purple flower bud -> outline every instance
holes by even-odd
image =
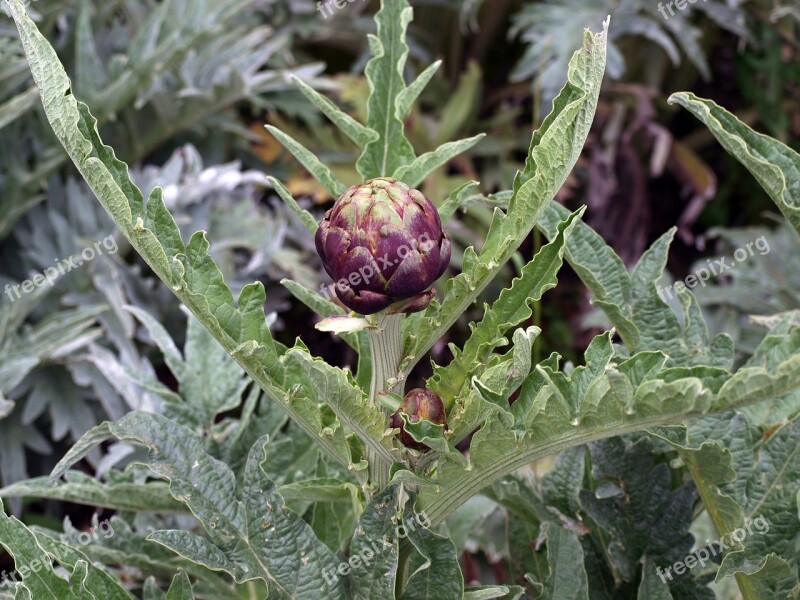
[[[419,450],[426,450],[427,446],[414,440],[404,429],[404,422],[399,413],[403,413],[407,415],[409,422],[416,422],[422,419],[441,425],[446,425],[446,413],[442,400],[435,392],[422,388],[415,388],[407,393],[403,399],[398,411],[390,416],[390,426],[394,428],[401,428],[397,438],[407,447]]]
[[[415,297],[427,291],[434,281],[442,275],[449,264],[451,250],[449,238],[443,233],[439,215],[433,203],[419,191],[391,178],[376,178],[351,187],[342,194],[323,218],[315,238],[316,247],[327,273],[333,278],[336,294],[343,304],[362,315],[374,314],[397,302]],[[430,298],[430,293],[427,298],[407,303],[404,310],[423,310]]]

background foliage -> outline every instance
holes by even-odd
[[[559,425],[540,422],[527,440],[513,436],[554,412],[566,419],[626,424],[600,401],[609,390],[647,407],[671,385],[677,411],[737,404],[723,373],[735,366],[774,373],[797,352],[796,231],[763,212],[775,208],[744,167],[721,151],[707,129],[665,102],[671,91],[691,89],[737,112],[746,123],[796,147],[797,12],[777,2],[703,2],[667,21],[649,3],[415,2],[406,63],[396,77],[431,79],[415,104],[392,122],[391,153],[349,117],[373,127],[383,81],[373,96],[362,72],[369,55],[375,3],[354,3],[323,20],[312,1],[116,1],[99,6],[79,0],[34,3],[28,8],[99,124],[103,139],[132,167],[131,178],[144,190],[164,187],[163,204],[187,241],[193,232],[206,230],[210,254],[241,307],[260,305],[256,279],[267,289],[263,329],[307,386],[341,385],[341,409],[311,410],[297,423],[256,388],[193,317],[185,316],[159,274],[133,251],[69,163],[39,104],[15,25],[0,14],[0,284],[17,283],[114,233],[119,249],[14,302],[5,293],[0,304],[0,495],[8,511],[33,527],[2,516],[0,538],[18,561],[36,560],[38,544],[73,574],[68,584],[48,570],[37,585],[57,588],[56,597],[300,597],[320,588],[322,568],[338,565],[337,552],[357,551],[351,538],[358,522],[376,535],[383,500],[401,513],[416,501],[388,488],[386,497],[363,495],[363,470],[344,468],[359,463],[362,451],[336,428],[357,401],[340,375],[306,358],[298,333],[316,354],[339,366],[355,366],[355,349],[316,331],[308,311],[296,297],[320,311],[309,293],[324,280],[303,221],[277,197],[291,195],[315,216],[346,185],[383,172],[376,165],[388,157],[439,203],[455,245],[453,273],[471,270],[486,281],[465,303],[457,282],[441,294],[442,302],[407,322],[407,346],[417,359],[403,366],[411,386],[429,381],[455,409],[457,427],[446,441],[420,432],[442,456],[434,479],[441,487],[419,489],[419,508],[459,488],[464,458],[453,447],[471,447],[469,460],[479,474],[513,455],[521,467],[545,452],[547,436],[558,436]],[[564,451],[496,482],[455,511],[426,539],[414,539],[408,597],[781,597],[797,593],[797,395],[776,383],[737,380],[750,395],[773,384],[778,401]],[[557,198],[569,206],[589,205],[587,212],[540,205],[538,230],[516,243],[483,275],[475,251],[484,245],[495,207],[514,213],[506,190],[528,152],[530,131],[539,126],[567,79],[567,61],[581,44],[584,26],[599,32],[603,19],[612,14],[605,85],[578,165]],[[663,588],[654,571],[762,512],[775,527],[716,566]],[[702,267],[718,239],[721,256],[763,235],[772,249],[675,302],[674,313],[651,296],[665,264],[675,279]],[[276,505],[274,527],[314,549],[297,589],[284,587],[296,569],[292,547],[264,568],[239,550],[249,519]],[[76,439],[104,420],[116,421],[73,453],[86,461],[55,485],[46,476]],[[556,281],[544,302],[522,302],[523,312],[482,314],[482,300],[538,298]],[[115,535],[84,545],[78,535],[110,516]],[[377,597],[372,573],[353,574],[350,594]],[[195,505],[176,501],[192,486],[211,484],[218,491]],[[308,431],[330,431],[332,453],[345,465],[318,451]],[[346,110],[329,124],[314,88]],[[796,199],[796,182],[769,192],[779,207]],[[476,388],[463,378],[464,366],[483,362]],[[357,414],[354,422],[379,434],[374,415]],[[569,405],[580,394],[596,393],[597,406]],[[495,352],[506,330],[513,345],[507,356]],[[210,473],[191,475],[193,461],[216,465]],[[508,368],[528,369],[532,376],[508,381]],[[375,82],[387,71],[374,62],[366,74]],[[600,332],[613,324],[625,347]],[[422,568],[426,552],[437,551],[434,567]],[[320,164],[307,160],[296,144],[305,144]],[[518,390],[511,407],[491,407]],[[734,133],[764,154],[761,141]],[[761,490],[764,472],[781,476]],[[387,14],[384,28],[400,22],[398,14]],[[252,580],[252,570],[267,568],[264,580]],[[414,156],[438,158],[429,165],[413,162]],[[424,70],[434,59],[443,59],[437,72]],[[420,361],[426,350],[440,367]]]

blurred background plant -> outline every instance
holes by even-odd
[[[442,63],[406,121],[408,135],[420,154],[447,140],[488,132],[484,140],[427,179],[421,188],[440,205],[449,190],[478,181],[459,196],[460,215],[448,223],[456,268],[466,245],[480,245],[492,214],[526,152],[530,136],[566,79],[566,65],[586,26],[595,29],[611,13],[608,71],[595,122],[581,159],[558,199],[571,207],[588,204],[585,220],[630,264],[672,224],[680,226],[668,267],[677,280],[704,261],[764,234],[773,250],[696,292],[713,330],[731,333],[743,360],[751,356],[769,331],[770,316],[798,309],[797,235],[768,217],[773,205],[740,164],[724,153],[701,123],[665,103],[670,92],[685,88],[725,105],[750,125],[798,148],[800,135],[800,12],[791,0],[711,0],[694,4],[666,19],[651,0],[418,0],[409,36],[408,81],[435,59]],[[325,279],[308,234],[274,197],[266,174],[280,178],[302,205],[320,214],[333,200],[262,125],[272,124],[315,151],[344,183],[356,183],[356,149],[298,91],[292,76],[325,93],[359,119],[369,90],[362,74],[377,1],[353,2],[324,19],[313,0],[47,0],[28,7],[70,71],[75,94],[90,106],[106,139],[132,168],[134,178],[145,190],[159,183],[183,233],[207,229],[214,256],[235,293],[250,280],[264,281],[275,338],[290,343],[298,333],[334,364],[348,364],[354,355],[333,337],[316,331],[308,313],[278,282],[285,276],[316,289]],[[119,252],[103,255],[19,300],[0,297],[0,487],[47,473],[69,445],[92,425],[137,407],[170,412],[184,383],[162,355],[166,338],[188,351],[193,333],[175,301],[117,236]],[[0,289],[20,282],[114,233],[110,220],[90,197],[46,123],[12,22],[0,14]],[[535,350],[541,357],[556,349],[572,361],[603,326],[579,280],[565,266],[557,288],[534,316],[543,329]],[[237,383],[197,428],[208,428],[210,445],[246,435],[234,424],[264,417],[262,431],[281,431],[290,440],[299,435]],[[500,581],[507,565],[507,540],[471,540],[463,533],[466,566],[493,569]],[[10,507],[30,521],[52,524],[68,515],[78,528],[89,523],[90,514],[69,504],[40,501],[25,507],[14,498]],[[323,477],[326,469],[295,439],[297,470]],[[122,446],[108,459],[95,451],[88,463],[101,474],[130,453]],[[522,261],[519,256],[485,293],[490,297],[508,284]],[[208,451],[229,461],[250,443],[228,447],[223,442]],[[535,233],[520,251],[528,259],[542,242]],[[320,533],[336,521],[331,515],[314,515]],[[143,537],[148,523],[138,521],[126,535]],[[433,356],[445,357],[447,340],[439,341]],[[463,323],[479,314],[480,301],[465,315]],[[290,478],[286,463],[269,472]],[[473,521],[496,510],[478,506]],[[336,546],[336,531],[328,529],[325,540]],[[151,322],[164,323],[165,332],[155,332]]]
[[[287,274],[307,282],[317,276],[308,265],[313,246],[300,243],[284,208],[264,205],[265,174],[245,169],[236,158],[247,151],[253,139],[247,114],[272,108],[297,117],[304,109],[289,77],[295,76],[319,87],[324,64],[294,56],[292,30],[278,31],[266,21],[269,6],[240,0],[151,2],[146,0],[122,0],[99,5],[83,0],[71,0],[31,5],[31,10],[68,65],[76,94],[91,103],[102,128],[127,163],[158,165],[136,169],[136,177],[148,183],[155,178],[165,188],[166,204],[178,214],[183,227],[208,229],[215,237],[214,253],[236,288],[261,277],[275,279]],[[119,377],[125,368],[154,374],[156,369],[141,352],[134,321],[120,306],[130,303],[152,311],[163,322],[174,324],[174,334],[183,336],[176,303],[169,292],[146,278],[147,266],[133,258],[123,244],[118,253],[103,255],[19,300],[13,294],[3,295],[0,379],[2,455],[0,459],[0,482],[8,483],[47,471],[54,443],[69,444],[90,426],[152,402],[147,393]],[[4,18],[0,30],[0,286],[18,283],[114,233],[111,221],[76,179],[65,153],[46,126],[14,26]],[[272,294],[270,310],[286,308],[280,294]],[[30,452],[44,456],[30,467]]]

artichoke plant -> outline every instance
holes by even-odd
[[[333,207],[325,214],[315,237],[316,246],[325,269],[335,282],[331,285],[340,301],[349,308],[364,315],[377,313],[393,305],[396,312],[412,312],[425,309],[433,294],[427,291],[448,267],[451,251],[450,241],[442,230],[441,220],[434,204],[420,191],[392,178],[380,177],[350,187],[336,201]]]

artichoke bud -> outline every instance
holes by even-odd
[[[413,439],[410,434],[404,431],[404,421],[400,413],[407,415],[408,422],[413,423],[423,419],[438,425],[446,425],[446,413],[442,400],[435,392],[421,388],[415,388],[405,395],[397,412],[393,413],[390,418],[390,427],[400,429],[398,439],[407,447],[419,450],[427,450],[427,446]]]
[[[425,309],[433,294],[428,289],[445,271],[449,263],[451,251],[450,241],[443,231],[439,214],[432,202],[419,191],[391,178],[376,178],[351,187],[342,194],[325,214],[315,237],[316,248],[326,271],[332,277],[336,295],[345,306],[363,315],[373,314],[393,306],[393,312],[412,312]]]

